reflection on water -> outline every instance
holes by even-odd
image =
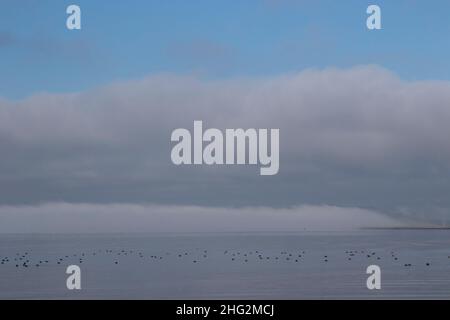
[[[0,235],[0,298],[149,298],[188,299],[203,298],[210,299],[233,298],[237,299],[322,298],[450,298],[450,230],[365,230],[352,232],[307,232],[282,234],[278,233],[190,234],[105,234],[83,235]],[[72,264],[80,265],[82,272],[82,291],[70,291],[66,289],[66,267]],[[366,267],[372,264],[380,265],[382,274],[382,290],[371,290],[366,289]]]

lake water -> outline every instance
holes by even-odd
[[[400,299],[419,298],[450,299],[450,230],[362,230],[350,232],[252,233],[214,234],[101,234],[79,235],[0,235],[0,299],[52,299],[56,298],[71,299],[128,299],[345,299],[349,298],[366,299],[389,298]],[[82,289],[69,291],[66,287],[66,267],[72,264],[80,265]],[[366,267],[373,264],[380,266],[382,290],[368,290],[366,286]]]

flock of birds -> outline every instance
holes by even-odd
[[[17,268],[28,268],[33,267],[37,268],[48,265],[54,264],[58,265],[73,264],[82,264],[89,258],[102,255],[107,255],[114,265],[118,265],[125,257],[135,257],[141,260],[149,259],[159,261],[167,260],[168,256],[173,256],[177,259],[189,259],[192,263],[196,264],[206,260],[211,257],[208,250],[197,249],[191,252],[186,251],[173,254],[169,252],[157,255],[146,255],[142,251],[128,250],[115,250],[108,249],[104,250],[99,250],[55,257],[47,257],[43,259],[33,259],[29,252],[18,252],[10,256],[3,257],[0,262],[0,266],[14,265]],[[291,252],[287,251],[282,251],[275,254],[268,255],[258,250],[250,251],[245,251],[225,250],[221,255],[225,258],[233,262],[240,262],[247,263],[251,260],[262,261],[269,261],[298,263],[303,261],[307,255],[306,251]],[[356,250],[346,250],[343,258],[349,261],[356,259],[366,259],[378,261],[382,260],[382,255],[378,254],[374,251]],[[390,251],[389,256],[384,255],[385,259],[400,263],[398,255],[394,251]],[[322,263],[328,263],[333,257],[324,255],[320,257]],[[405,267],[412,267],[412,263],[401,263]],[[430,262],[426,261],[425,266],[431,266]]]

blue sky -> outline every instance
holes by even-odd
[[[264,76],[297,72],[307,68],[346,67],[363,64],[378,64],[395,72],[405,79],[448,79],[450,48],[448,38],[450,23],[447,16],[450,11],[450,1],[367,1],[361,0],[339,1],[277,0],[255,1],[173,1],[109,1],[91,0],[62,1],[58,0],[18,1],[7,0],[2,2],[0,9],[0,96],[12,99],[19,99],[40,92],[75,92],[116,81],[138,78],[157,73],[195,74],[204,77],[218,78],[244,76]],[[366,9],[369,4],[379,4],[382,10],[382,31],[368,31],[365,26]],[[82,10],[82,31],[70,31],[65,28],[66,8],[70,4],[78,4]]]

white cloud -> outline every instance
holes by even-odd
[[[142,205],[134,204],[91,204],[49,203],[35,206],[0,206],[0,233],[5,232],[13,233],[34,232],[55,233],[74,232],[78,233],[91,232],[205,232],[274,231],[349,230],[367,227],[393,227],[403,225],[399,222],[375,211],[358,208],[350,208],[330,206],[302,206],[280,209],[265,207],[224,208],[218,207]]]
[[[16,102],[0,100],[0,204],[32,204],[49,202],[130,203],[152,202],[166,205],[239,206],[260,206],[287,207],[304,204],[375,208],[394,215],[398,208],[412,216],[420,216],[426,219],[449,216],[450,162],[450,82],[423,81],[407,83],[385,69],[373,65],[344,69],[309,70],[295,74],[262,78],[246,78],[222,80],[204,80],[193,77],[172,75],[151,76],[141,80],[119,83],[75,94],[41,94]],[[194,120],[203,120],[205,127],[223,128],[280,128],[280,170],[278,175],[267,179],[259,178],[257,167],[174,167],[170,160],[170,134],[174,128],[191,128]]]

